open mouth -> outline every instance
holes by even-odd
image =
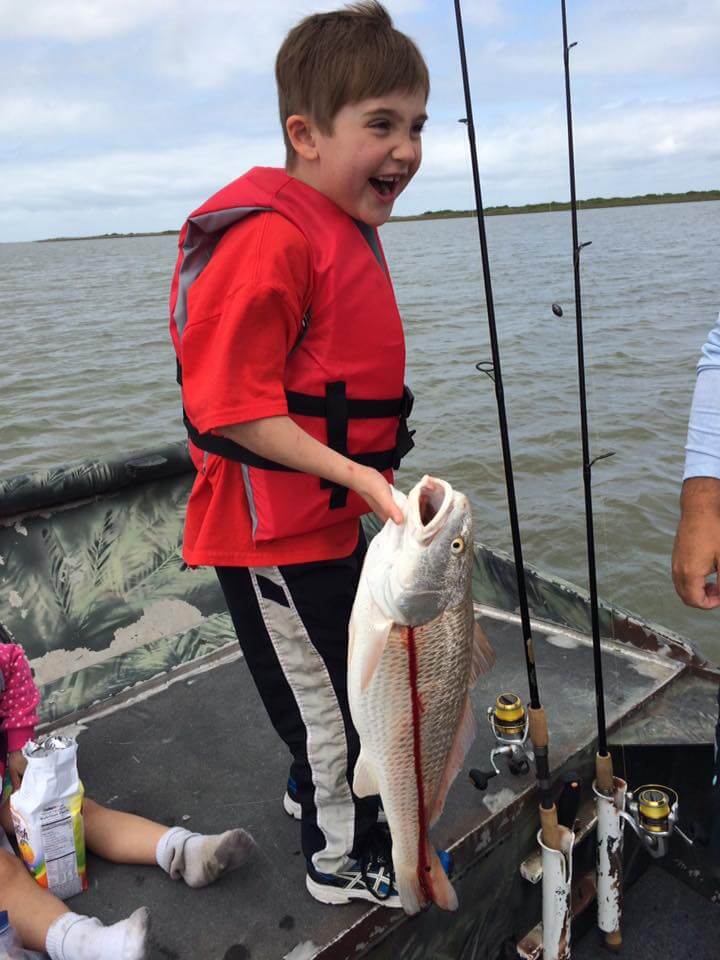
[[[422,480],[417,503],[418,515],[423,539],[431,540],[443,525],[449,513],[452,509],[452,492],[450,486],[444,481],[427,476]]]
[[[385,202],[389,202],[395,199],[399,192],[401,179],[399,176],[379,176],[369,178],[369,182],[379,197]]]

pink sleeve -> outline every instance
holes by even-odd
[[[19,750],[32,737],[39,718],[36,710],[40,697],[34,682],[29,664],[21,646],[14,644],[0,644],[0,670],[3,676],[4,688],[0,696],[0,729],[7,733],[7,751]]]

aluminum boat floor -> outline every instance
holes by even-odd
[[[626,892],[623,901],[623,954],[633,960],[658,960],[665,957],[674,960],[716,960],[720,955],[720,905],[709,901],[663,869],[652,867]],[[573,960],[598,960],[611,956],[601,945],[597,931],[593,929],[572,947]]]
[[[237,825],[248,828],[261,847],[253,862],[207,889],[195,891],[167,878],[158,868],[111,865],[89,856],[89,891],[68,901],[72,909],[113,922],[143,904],[150,908],[153,921],[153,960],[247,960],[251,958],[309,958],[330,941],[336,941],[334,956],[344,956],[337,943],[351,927],[363,927],[366,943],[392,924],[404,923],[410,936],[413,922],[398,912],[358,905],[331,907],[314,902],[305,890],[298,824],[284,813],[281,802],[289,766],[288,753],[270,725],[242,658],[161,688],[156,694],[122,705],[109,715],[94,717],[79,734],[79,762],[88,795],[109,806],[212,834]],[[551,629],[534,631],[539,684],[551,728],[551,762],[554,769],[591,741],[594,735],[594,693],[591,651],[587,639]],[[495,778],[483,798],[462,775],[455,783],[435,835],[436,843],[446,846],[472,844],[476,852],[492,831],[484,828],[522,793],[532,788],[533,776]],[[498,656],[493,673],[481,679],[473,695],[480,728],[466,765],[486,767],[492,738],[483,717],[488,704],[500,690],[515,690],[525,699],[527,683],[520,631],[516,618],[491,618],[486,609],[482,621]],[[684,669],[681,663],[610,643],[604,659],[608,722],[611,726]],[[356,936],[351,956],[364,953]]]

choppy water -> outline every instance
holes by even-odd
[[[694,639],[707,654],[720,660],[720,616],[688,611],[675,596],[669,574],[687,419],[698,353],[720,307],[717,243],[720,203],[701,203],[581,211],[581,238],[594,241],[584,254],[583,281],[592,454],[615,450],[616,456],[597,465],[594,474],[600,594]],[[4,476],[80,458],[138,449],[182,436],[173,358],[166,325],[166,298],[176,250],[175,237],[0,246],[3,363],[0,391]],[[525,560],[582,585],[586,579],[569,214],[552,213],[489,219],[488,233]],[[417,396],[414,420],[418,441],[400,481],[406,487],[424,472],[438,473],[469,493],[475,505],[477,538],[508,551],[510,546],[493,385],[474,365],[489,354],[475,221],[469,219],[389,224],[382,233],[407,331],[409,363],[408,380]],[[567,307],[560,320],[549,309],[554,300]]]

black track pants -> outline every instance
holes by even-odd
[[[216,569],[244,656],[272,723],[289,748],[293,758],[291,774],[297,785],[302,809],[302,846],[304,855],[320,873],[337,872],[361,852],[365,837],[377,820],[378,798],[356,799],[351,791],[352,775],[359,751],[359,738],[351,722],[347,698],[347,663],[348,625],[366,546],[362,530],[357,548],[349,557],[337,560],[272,567],[220,567]]]

